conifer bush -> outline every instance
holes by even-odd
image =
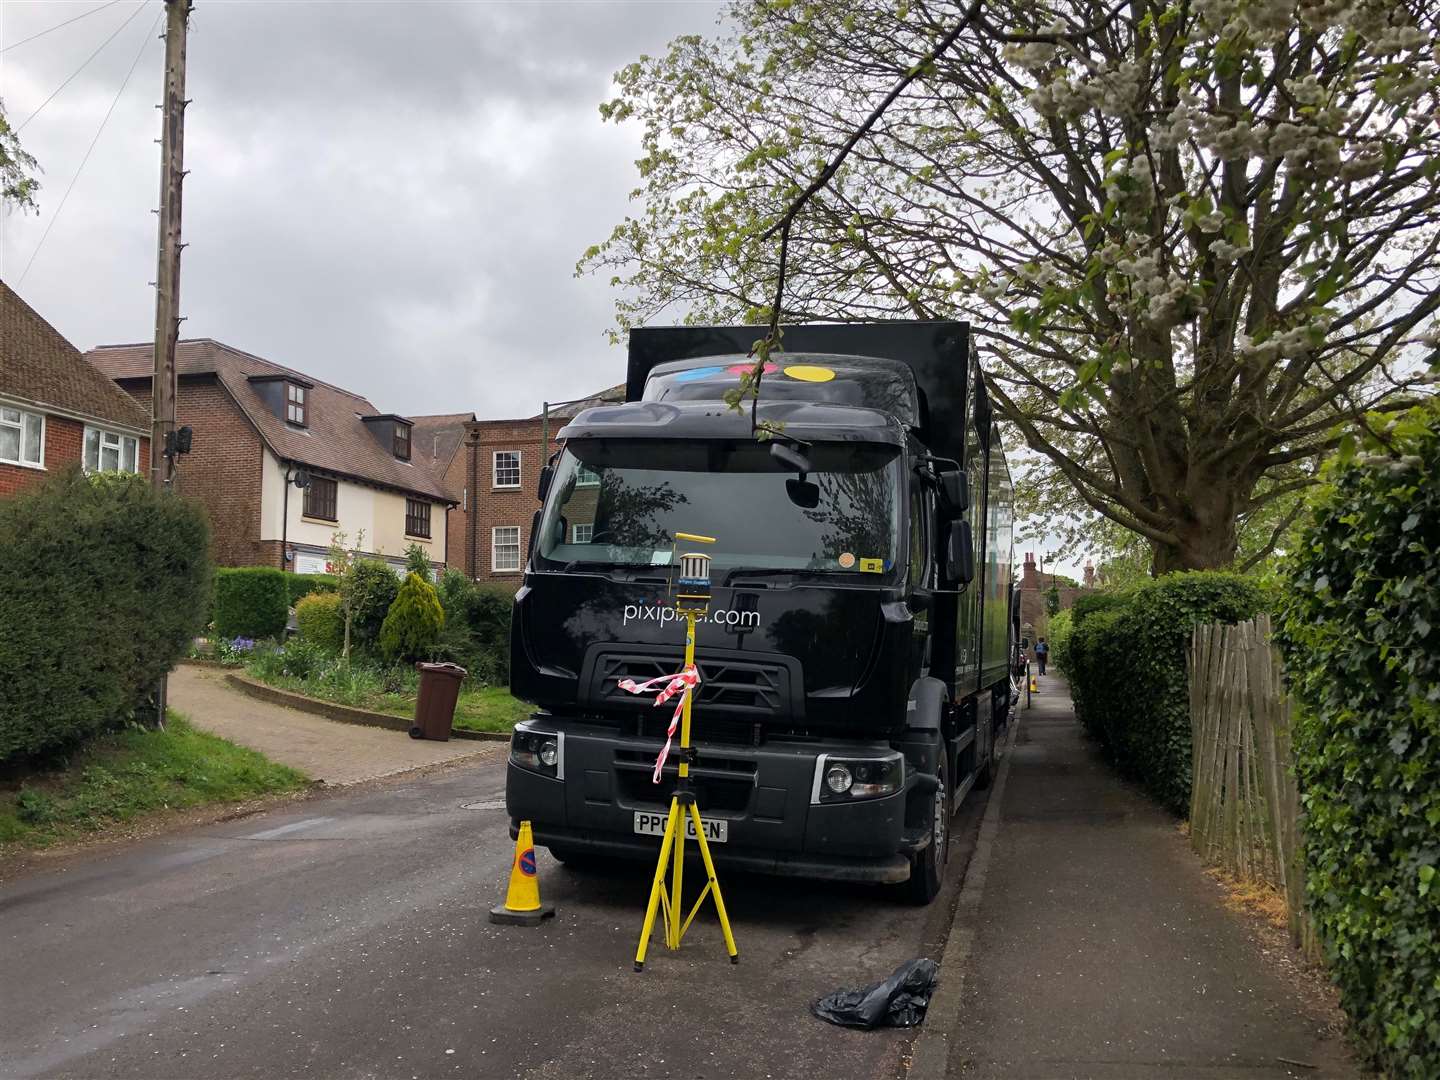
[[[159,680],[186,652],[204,622],[212,571],[205,514],[193,501],[153,492],[143,478],[110,474],[89,478],[77,468],[52,477],[38,487],[0,501],[0,684],[0,761],[71,745],[127,719]]]
[[[1308,900],[1357,1043],[1372,1065],[1391,1077],[1440,1077],[1440,408],[1434,401],[1397,421],[1381,442],[1359,455],[1348,445],[1328,471],[1288,570],[1289,584],[1278,635],[1290,689],[1301,705],[1294,734],[1296,768],[1305,816],[1303,834]]]
[[[380,632],[379,643],[382,653],[389,659],[417,660],[429,656],[439,639],[445,620],[444,612],[435,587],[411,571],[400,586],[396,597],[385,618]]]
[[[343,643],[343,619],[340,596],[334,592],[315,592],[300,599],[295,608],[296,620],[300,636],[305,641],[332,652],[339,652]]]

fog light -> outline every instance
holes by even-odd
[[[825,777],[826,786],[834,793],[838,795],[846,793],[852,787],[853,779],[850,769],[846,766],[837,764],[830,767],[827,771]]]
[[[540,746],[538,755],[541,762],[548,767],[554,767],[558,759],[558,746],[556,740],[552,739],[547,739]]]

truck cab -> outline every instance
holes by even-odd
[[[920,902],[933,898],[944,878],[950,818],[971,787],[988,779],[997,729],[1009,713],[1012,645],[1009,476],[962,323],[891,323],[793,328],[765,374],[755,409],[733,410],[723,396],[753,364],[746,352],[763,327],[632,331],[627,403],[583,411],[559,433],[563,448],[542,476],[542,500],[512,624],[512,692],[538,709],[512,736],[506,803],[513,821],[530,820],[536,840],[565,861],[601,856],[653,860],[676,775],[671,763],[655,784],[651,774],[670,714],[618,685],[680,671],[684,630],[672,601],[678,532],[711,535],[711,606],[697,626],[693,785],[717,863],[768,872],[903,884]]]

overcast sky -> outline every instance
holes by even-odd
[[[364,2],[360,0],[195,0],[189,44],[182,290],[182,336],[214,338],[363,394],[380,409],[405,415],[471,411],[484,418],[535,414],[543,401],[575,398],[623,380],[624,355],[603,336],[614,323],[609,280],[572,276],[579,254],[623,218],[637,178],[638,126],[602,124],[597,106],[612,95],[612,73],[643,53],[658,54],[679,33],[717,34],[722,5],[708,0],[498,2]],[[77,346],[153,340],[159,112],[163,57],[161,0],[121,0],[29,43],[23,40],[101,6],[106,0],[0,0],[0,95],[25,147],[43,167],[38,213],[0,218],[0,275]],[[57,218],[57,211],[93,139],[94,148]]]
[[[708,2],[393,3],[195,0],[189,45],[182,291],[182,336],[215,338],[363,394],[382,410],[410,414],[472,410],[483,418],[534,414],[542,401],[575,397],[623,380],[623,353],[603,338],[613,321],[608,280],[572,277],[577,257],[624,216],[639,154],[637,128],[601,123],[596,106],[610,95],[612,73],[643,53],[658,53],[678,34],[715,32],[721,5]],[[43,169],[38,214],[5,215],[0,275],[80,348],[153,337],[159,113],[164,44],[158,39],[162,0],[119,0],[104,10],[0,54],[0,93],[12,125],[20,126],[118,28],[118,34],[19,134]],[[0,48],[98,7],[104,0],[2,0]],[[56,209],[138,52],[138,63],[58,219]],[[41,235],[54,225],[26,273]]]

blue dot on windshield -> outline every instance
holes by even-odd
[[[715,376],[724,373],[724,368],[716,366],[705,367],[687,370],[674,376],[675,381],[692,381]]]

